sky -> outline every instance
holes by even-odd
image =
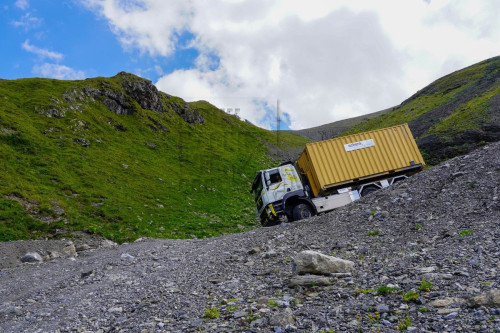
[[[495,0],[222,0],[4,0],[0,6],[0,79],[36,77],[76,80],[99,76],[110,77],[123,70],[149,79],[162,91],[189,101],[205,100],[222,109],[234,113],[237,108],[239,116],[263,128],[277,129],[276,110],[279,103],[280,129],[303,129],[369,113],[395,106],[438,78],[483,60],[500,55],[500,2]]]

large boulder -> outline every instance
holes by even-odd
[[[321,253],[316,251],[309,250],[298,253],[294,260],[295,265],[294,274],[313,274],[328,275],[334,273],[346,273],[351,272],[354,268],[354,262],[330,256]]]

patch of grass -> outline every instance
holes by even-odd
[[[374,236],[379,235],[380,231],[381,230],[376,229],[378,230],[368,231],[368,235],[370,236]]]
[[[468,235],[470,235],[474,232],[470,229],[464,229],[459,231],[459,235],[460,237],[464,237]]]
[[[279,305],[277,301],[275,300],[270,299],[268,302],[268,305],[273,307],[277,307]]]
[[[207,319],[215,319],[220,317],[220,311],[215,307],[208,307],[205,309],[204,318]]]
[[[229,305],[231,306],[227,306],[226,309],[227,311],[232,312],[237,310],[240,308],[236,305]]]
[[[371,293],[375,292],[376,289],[372,288],[367,288],[365,289],[356,289],[354,292],[357,294],[364,294]]]
[[[402,295],[403,300],[407,302],[414,301],[418,299],[419,298],[419,294],[417,292],[413,291],[409,291],[409,292]]]
[[[461,105],[449,116],[438,123],[429,130],[429,134],[440,134],[448,136],[466,130],[480,130],[482,123],[487,120],[490,116],[488,111],[490,106],[490,100],[494,97],[500,94],[500,86],[496,85],[489,90]]]
[[[433,288],[433,284],[429,281],[426,281],[425,278],[423,278],[418,287],[418,290],[423,291],[429,291]]]
[[[394,287],[390,287],[383,285],[381,286],[379,286],[376,291],[378,295],[385,295],[396,292],[399,292],[399,289]]]
[[[249,314],[249,315],[244,318],[246,319],[244,319],[246,323],[250,323],[258,319],[259,317],[260,319],[260,316],[256,314],[253,313]]]

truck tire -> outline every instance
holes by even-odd
[[[293,208],[293,217],[294,221],[295,221],[311,217],[313,216],[313,213],[310,207],[306,204],[299,204]]]
[[[361,193],[362,198],[363,197],[369,194],[370,193],[374,192],[378,190],[379,189],[373,186],[369,186],[369,187],[364,188]]]

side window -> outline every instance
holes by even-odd
[[[282,180],[281,176],[278,169],[274,169],[274,170],[269,171],[270,181],[271,179],[271,184],[273,184],[281,182]]]

